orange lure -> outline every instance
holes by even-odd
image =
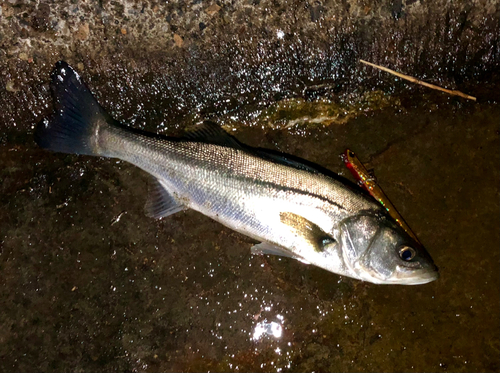
[[[353,151],[347,149],[341,156],[349,170],[357,180],[359,185],[369,192],[372,197],[374,198],[384,206],[388,212],[407,233],[418,242],[421,243],[416,236],[388,198],[365,167],[357,157]]]

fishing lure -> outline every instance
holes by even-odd
[[[377,183],[375,179],[361,162],[353,151],[347,149],[341,156],[346,165],[346,166],[358,182],[360,186],[370,193],[370,195],[383,205],[388,212],[407,233],[418,242],[421,243],[416,236],[388,198]]]

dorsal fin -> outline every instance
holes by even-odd
[[[193,141],[197,141],[239,149],[244,149],[243,145],[225,131],[217,124],[213,122],[209,121],[205,121],[196,127],[191,131],[189,131],[183,136],[187,139]]]

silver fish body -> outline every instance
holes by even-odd
[[[208,122],[182,139],[166,138],[144,133],[121,125],[106,114],[74,71],[65,62],[58,62],[52,77],[52,87],[56,102],[56,112],[37,126],[36,140],[40,146],[57,151],[117,158],[134,164],[153,176],[155,185],[146,204],[146,212],[153,217],[165,217],[186,208],[194,209],[236,231],[262,242],[251,249],[255,253],[265,253],[289,256],[315,265],[335,273],[375,283],[419,284],[436,280],[438,271],[427,252],[397,225],[377,202],[339,180],[296,161],[242,145],[216,125]]]

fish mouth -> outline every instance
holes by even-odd
[[[418,270],[406,271],[404,270],[398,271],[398,274],[388,281],[389,283],[407,285],[419,285],[429,283],[434,281],[439,278],[439,274],[438,270],[435,265],[433,269],[429,268]]]

